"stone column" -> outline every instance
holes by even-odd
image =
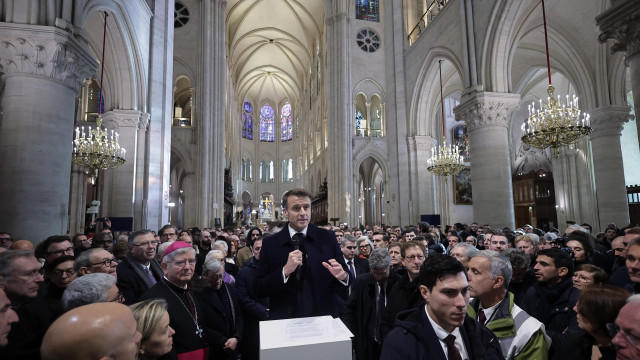
[[[339,9],[334,9],[333,13],[329,13],[326,21],[327,35],[327,42],[326,59],[327,67],[324,87],[327,98],[328,138],[328,159],[327,163],[328,173],[328,218],[340,218],[340,222],[347,222],[351,224],[357,224],[356,212],[351,211],[347,214],[347,197],[356,198],[352,181],[353,175],[353,147],[352,142],[353,122],[351,105],[352,101],[350,81],[350,54],[351,44],[350,17],[344,5],[336,5]],[[307,189],[313,191],[316,189]]]
[[[635,113],[640,115],[640,6],[640,2],[636,0],[619,0],[617,1],[612,1],[612,7],[608,10],[600,15],[596,19],[596,24],[600,29],[601,33],[598,38],[602,42],[609,40],[614,40],[610,50],[616,52],[621,51],[625,52],[625,64],[629,67],[630,73],[631,84],[634,100]],[[639,136],[640,138],[640,127],[638,127]]]
[[[67,233],[68,227],[68,213],[75,100],[83,79],[90,76],[97,65],[86,49],[86,45],[62,30],[48,27],[1,23],[2,42],[0,49],[0,60],[4,74],[5,88],[2,107],[3,113],[0,134],[0,229],[13,233],[14,238],[27,239],[37,243],[51,235]]]
[[[416,152],[412,155],[413,163],[412,167],[417,174],[418,184],[418,216],[442,213],[436,202],[436,196],[434,176],[427,169],[427,162],[431,155],[431,149],[437,146],[437,140],[429,136],[417,136],[413,139],[414,145],[410,145],[410,149]]]
[[[592,147],[594,173],[596,185],[598,207],[600,216],[600,229],[605,229],[606,225],[612,222],[616,224],[629,224],[629,211],[627,202],[623,163],[620,138],[624,123],[631,119],[630,108],[626,106],[605,106],[590,111],[593,130],[590,136]]]
[[[120,166],[101,172],[104,179],[109,178],[108,187],[106,181],[102,192],[109,197],[109,201],[104,203],[107,207],[101,207],[102,216],[115,217],[133,217],[134,213],[134,200],[136,197],[135,181],[138,144],[138,131],[146,131],[144,130],[139,130],[141,119],[141,112],[137,110],[122,110],[117,109],[102,114],[103,123],[107,129],[112,129],[119,134],[119,143],[126,151],[126,163]]]
[[[461,102],[454,110],[457,121],[465,121],[468,128],[470,152],[471,172],[473,192],[473,204],[474,220],[482,224],[488,223],[494,228],[501,228],[507,226],[513,229],[515,225],[508,129],[512,113],[518,108],[520,100],[519,94],[481,92],[464,93]]]

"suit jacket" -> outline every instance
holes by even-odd
[[[203,321],[206,328],[205,332],[210,348],[210,359],[237,359],[238,348],[233,352],[223,350],[225,342],[230,338],[237,338],[241,343],[243,330],[243,315],[239,305],[237,295],[233,286],[223,283],[220,289],[216,291],[209,287],[198,293],[196,295],[203,311]],[[224,304],[222,300],[227,298],[226,292],[228,288],[235,314],[235,321],[233,321],[233,317],[228,303]],[[222,298],[220,292],[224,292]]]
[[[361,274],[366,274],[370,272],[369,260],[361,258],[355,256],[353,260],[354,262],[355,275],[357,276]]]
[[[117,287],[125,298],[124,304],[129,305],[138,302],[141,296],[154,286],[154,285],[146,273],[142,268],[140,263],[128,253],[127,253],[126,257],[119,263],[116,269],[117,275]],[[157,282],[163,277],[163,272],[159,264],[155,258],[150,263],[150,269]]]
[[[340,263],[344,270],[348,273],[341,251],[334,233],[311,224],[307,227],[307,235],[301,242],[300,247],[305,253],[303,264],[297,271],[301,271],[299,282],[295,273],[291,274],[285,284],[283,277],[283,267],[287,262],[289,253],[293,250],[288,222],[281,231],[264,239],[259,261],[257,263],[255,284],[255,293],[258,298],[270,297],[270,319],[281,319],[299,317],[330,315],[337,317],[339,310],[338,298],[347,299],[348,287],[335,278],[321,263],[333,258]],[[354,281],[350,276],[348,281]]]
[[[404,311],[398,314],[395,327],[384,340],[381,357],[382,360],[422,360],[426,359],[433,360],[447,360],[446,356],[434,330],[426,314],[424,305],[416,309]],[[470,360],[493,360],[504,359],[498,340],[492,332],[467,315],[463,324],[459,329]]]
[[[375,332],[377,303],[376,299],[376,281],[373,274],[368,273],[358,276],[353,290],[346,304],[344,314],[342,318],[345,324],[355,336],[354,343],[356,354],[356,359],[361,360],[373,360],[379,357],[379,350],[376,355],[373,350],[378,348],[379,345],[375,342],[374,337]],[[401,277],[395,273],[391,273],[387,282],[385,290],[388,299],[391,290],[393,286]]]

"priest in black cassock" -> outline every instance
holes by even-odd
[[[166,249],[161,266],[164,272],[164,277],[159,281],[146,293],[142,296],[141,300],[160,298],[166,300],[168,304],[168,311],[170,318],[170,325],[175,331],[173,338],[173,350],[159,359],[165,360],[208,360],[209,350],[203,325],[204,316],[201,308],[197,302],[195,295],[188,289],[187,284],[193,275],[195,266],[195,250],[188,243],[181,241],[176,241]]]

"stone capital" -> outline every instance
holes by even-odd
[[[511,116],[515,110],[517,110],[520,103],[520,94],[485,92],[473,92],[463,96],[459,105],[454,108],[456,120],[465,122],[470,132],[481,127],[503,127],[508,128]]]
[[[105,126],[109,128],[138,128],[140,125],[142,114],[139,110],[124,110],[116,109],[111,111],[105,112],[102,116]]]
[[[0,71],[4,72],[6,77],[20,75],[43,77],[59,81],[77,91],[82,87],[84,79],[93,76],[98,65],[96,61],[88,52],[86,43],[83,38],[71,34],[63,30],[53,27],[6,23],[0,23],[0,31],[3,35],[0,41]]]
[[[435,148],[438,144],[436,139],[430,136],[415,136],[414,141],[415,139],[415,146],[418,151],[429,151],[433,148]]]
[[[592,130],[590,137],[592,139],[605,136],[620,136],[623,129],[623,125],[633,117],[628,106],[605,106],[594,109],[589,112],[591,122]]]
[[[138,124],[138,129],[148,130],[149,125],[150,121],[150,114],[148,113],[141,113],[140,118]]]
[[[625,59],[625,64],[628,66],[629,59],[640,53],[640,2],[636,0],[628,0],[618,3],[608,10],[597,17],[596,18],[596,24],[599,28],[601,32],[598,37],[600,42],[605,42],[610,39],[614,41],[611,49],[614,52],[622,51],[626,52]]]

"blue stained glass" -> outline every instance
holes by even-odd
[[[261,108],[260,125],[260,141],[273,142],[275,133],[274,117],[274,111],[272,107],[266,102],[265,105]]]
[[[356,0],[356,19],[379,22],[379,0]]]
[[[287,141],[292,139],[292,109],[290,103],[287,102],[282,108],[281,117],[281,141]]]
[[[253,139],[253,125],[252,127],[253,120],[252,113],[253,109],[251,103],[246,99],[243,105],[242,124],[242,137],[251,140]]]

